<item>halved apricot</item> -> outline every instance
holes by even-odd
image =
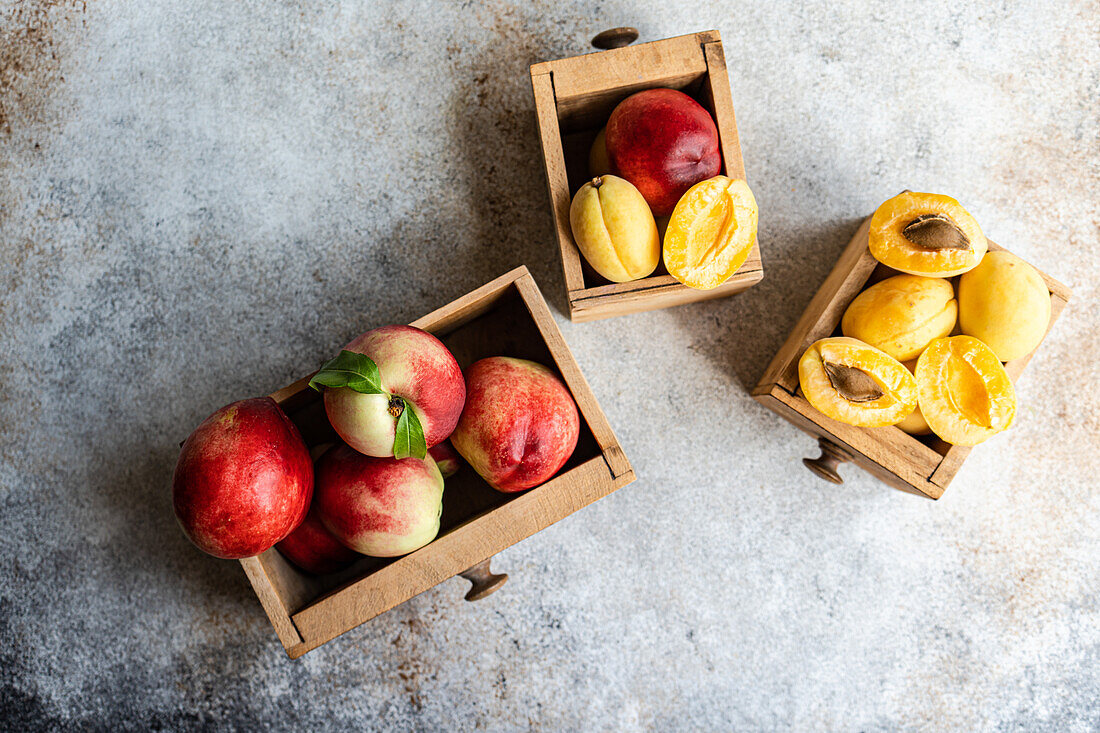
[[[852,425],[864,427],[881,427],[896,424],[912,413],[917,404],[917,388],[913,376],[905,366],[887,354],[856,339],[845,337],[833,337],[817,341],[808,348],[799,361],[799,378],[802,391],[812,406],[830,418]]]
[[[987,250],[987,241],[974,217],[954,199],[945,195],[905,191],[881,204],[871,218],[869,234],[869,250],[876,260],[898,271],[913,275],[950,277],[969,271],[980,263]]]
[[[758,207],[752,192],[745,181],[720,175],[695,184],[681,198],[674,208],[664,237],[663,254],[665,265],[671,275],[684,285],[698,289],[711,290],[727,280],[744,264],[755,240],[758,222]]]
[[[949,444],[969,446],[976,445],[1009,427],[1013,422],[1016,411],[1016,398],[1013,385],[1002,364],[989,346],[974,337],[960,335],[934,340],[919,357],[915,372],[920,410],[934,433]]]

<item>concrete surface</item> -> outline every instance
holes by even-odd
[[[518,3],[0,2],[0,502],[0,726],[15,729],[286,729],[545,730],[1100,730],[1100,385],[1097,292],[1100,82],[1100,12],[1093,2],[740,3],[712,0],[647,7],[623,0]],[[464,581],[454,579],[294,663],[287,660],[237,564],[201,556],[175,527],[167,490],[179,440],[218,405],[287,384],[367,326],[408,321],[522,262],[534,271],[641,480],[502,554],[495,565],[513,576],[506,589],[480,604],[463,603]],[[994,238],[1070,284],[1076,297],[1021,383],[1019,425],[977,450],[939,503],[895,492],[850,467],[839,489],[815,480],[800,464],[813,442],[747,396],[862,217],[902,187],[955,194]],[[759,201],[766,280],[746,294],[724,301],[576,326],[566,323],[526,70],[531,62],[581,53],[596,30],[631,23],[649,40],[714,27],[723,32],[749,177]]]

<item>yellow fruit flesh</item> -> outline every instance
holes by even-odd
[[[665,264],[670,273],[683,284],[698,289],[713,289],[727,280],[743,265],[755,240],[758,220],[757,205],[750,189],[744,181],[718,176],[697,184],[687,191],[674,209],[665,234],[663,250]]]

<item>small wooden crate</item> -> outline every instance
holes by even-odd
[[[840,321],[849,304],[868,285],[900,273],[877,262],[868,249],[869,217],[858,230],[754,390],[755,399],[819,440],[822,457],[803,461],[815,474],[834,483],[843,483],[836,470],[840,462],[852,461],[893,487],[937,500],[960,469],[971,448],[950,445],[932,436],[913,437],[894,426],[879,428],[861,428],[835,421],[816,410],[805,398],[799,386],[798,361],[809,345],[820,339],[840,334]],[[1051,294],[1051,312],[1048,333],[1072,295],[1067,287],[1039,271]],[[1015,383],[1033,353],[1006,364],[1006,371]],[[1005,249],[989,241],[989,252]]]
[[[720,33],[714,30],[532,65],[530,69],[539,131],[556,235],[560,249],[571,319],[579,322],[656,309],[731,295],[760,282],[764,273],[757,243],[742,266],[731,278],[714,290],[696,290],[682,285],[669,274],[662,263],[651,276],[629,283],[609,283],[585,262],[573,238],[568,218],[572,195],[589,178],[587,162],[590,145],[616,105],[630,94],[649,88],[668,87],[686,92],[712,113],[717,125],[723,162],[722,173],[733,178],[746,178]]]
[[[410,324],[439,336],[464,368],[481,357],[504,355],[530,359],[556,369],[575,398],[582,419],[580,439],[570,461],[553,479],[531,490],[511,495],[495,491],[466,464],[445,485],[440,534],[431,544],[401,558],[364,558],[340,575],[317,577],[304,574],[273,549],[240,562],[290,658],[297,657],[455,575],[462,574],[476,584],[466,598],[473,601],[493,591],[505,577],[488,573],[488,558],[634,480],[633,470],[562,336],[536,284],[525,267],[520,267]],[[338,440],[327,420],[319,394],[308,387],[308,376],[271,395],[295,422],[309,446]]]

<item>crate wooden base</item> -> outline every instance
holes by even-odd
[[[823,441],[823,457],[806,462],[817,475],[839,483],[836,466],[848,459],[893,487],[937,500],[958,472],[972,448],[950,445],[932,436],[920,438],[909,435],[894,426],[879,428],[861,428],[834,421],[811,406],[800,390],[797,369],[798,361],[809,345],[820,339],[839,334],[840,321],[849,304],[868,285],[899,273],[876,262],[867,246],[870,218],[858,230],[754,390],[754,398],[807,433]],[[1051,313],[1048,332],[1060,315],[1071,295],[1068,287],[1039,271],[1051,294]],[[1015,382],[1040,346],[1032,354],[1004,365],[1010,377]],[[1005,249],[989,241],[989,252]],[[832,447],[840,449],[831,455]]]
[[[492,592],[504,579],[491,573],[486,562],[493,555],[634,480],[633,470],[562,336],[534,280],[523,266],[410,324],[434,333],[449,347],[463,368],[481,357],[504,355],[532,359],[557,370],[575,399],[582,419],[580,439],[571,459],[553,479],[529,491],[509,495],[491,489],[467,464],[445,483],[440,535],[428,545],[402,558],[364,558],[343,573],[320,577],[305,575],[273,549],[240,562],[290,658],[297,657],[457,574],[475,583],[467,597],[470,601]],[[298,426],[310,446],[338,439],[326,419],[319,394],[308,388],[308,376],[271,395]]]
[[[672,278],[662,264],[652,276],[628,283],[611,283],[600,276],[585,262],[572,237],[568,216],[572,195],[589,177],[587,162],[590,145],[616,105],[631,94],[648,88],[667,87],[686,92],[711,112],[718,128],[723,164],[722,174],[735,178],[746,178],[722,44],[719,31],[709,31],[536,64],[530,70],[549,194],[572,320],[580,322],[663,308],[732,295],[754,285],[764,277],[759,245],[755,243],[745,264],[720,287],[707,291],[690,289]]]

